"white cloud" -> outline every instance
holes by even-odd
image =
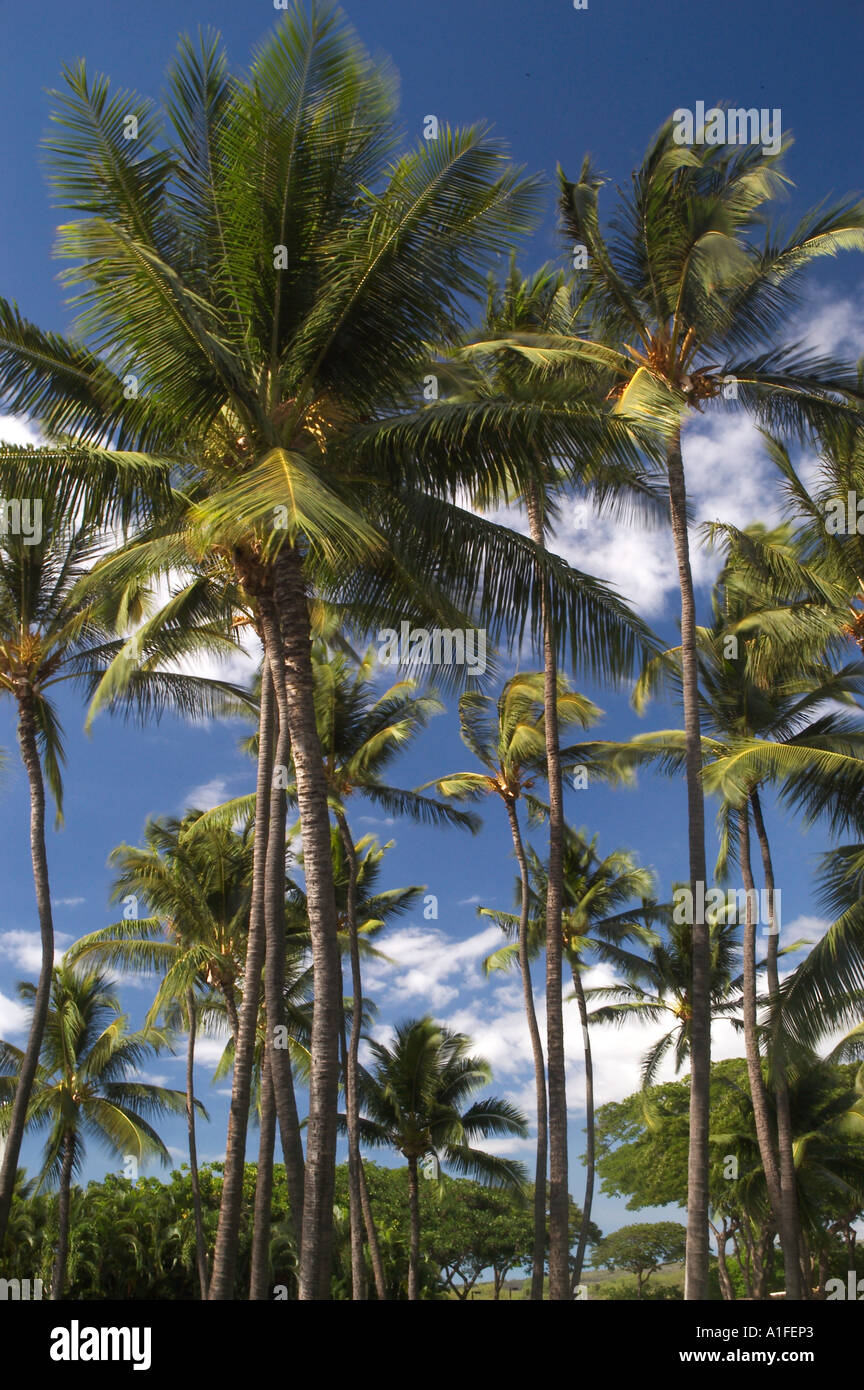
[[[752,419],[737,407],[720,403],[704,414],[693,414],[685,424],[682,442],[689,501],[694,524],[690,534],[692,567],[696,585],[710,585],[720,568],[720,556],[702,549],[697,531],[699,524],[720,519],[741,526],[757,520],[775,525],[781,518],[780,495],[775,472],[764,451],[761,437]],[[575,567],[611,583],[648,619],[677,609],[678,575],[671,532],[668,524],[649,526],[635,519],[622,520],[598,514],[589,501],[573,498],[563,501],[554,548]],[[789,341],[854,362],[864,353],[864,319],[861,290],[851,297],[839,297],[831,291],[814,290],[789,325]],[[499,508],[489,518],[528,534],[525,516],[516,508]],[[798,461],[805,481],[812,476],[814,460]]]
[[[9,960],[17,968],[32,973],[38,973],[41,967],[42,950],[40,933],[35,931],[13,930],[0,934],[0,957]],[[55,937],[55,963],[60,962],[63,952],[62,944],[72,940],[71,934],[56,932]]]
[[[228,1033],[219,1037],[197,1036],[195,1046],[195,1062],[202,1066],[215,1066],[221,1058],[228,1040]]]
[[[800,915],[791,922],[781,926],[781,946],[788,947],[801,940],[814,944],[825,935],[831,925],[829,919],[808,915]]]
[[[0,443],[14,445],[40,444],[42,440],[37,428],[25,419],[14,416],[0,414]]]
[[[24,1034],[29,1030],[30,1009],[18,1001],[10,998],[0,992],[0,1036],[10,1038]]]
[[[697,529],[702,523],[721,519],[743,527],[754,520],[779,521],[778,495],[757,429],[747,416],[727,409],[686,422],[682,444],[693,525],[690,532],[691,562],[696,584],[711,584],[720,567],[720,558],[701,547]],[[678,573],[670,527],[598,514],[591,505],[579,500],[563,506],[554,548],[575,567],[610,582],[644,615],[652,617],[665,612],[677,593]]]
[[[167,663],[165,669],[172,670],[197,677],[224,681],[246,688],[250,686],[260,665],[262,653],[261,645],[256,635],[248,629],[241,629],[239,636],[239,647],[221,654],[201,652],[173,663]]]
[[[371,962],[366,972],[370,991],[382,994],[390,1005],[400,1006],[411,1000],[421,1000],[423,1010],[439,1010],[454,1002],[462,988],[482,985],[481,959],[501,943],[499,928],[491,927],[462,941],[456,941],[438,928],[411,926],[389,934],[383,948],[390,962]]]
[[[210,810],[228,800],[228,783],[226,779],[220,778],[215,778],[192,789],[184,796],[182,809],[193,808],[204,811]]]
[[[227,1044],[229,1035],[227,1031],[219,1035],[197,1033],[195,1045],[195,1064],[206,1069],[214,1069],[221,1058]],[[181,1063],[185,1065],[188,1047],[188,1034],[180,1034],[174,1042],[174,1055],[166,1055],[163,1060],[170,1063]]]
[[[144,971],[140,972],[114,970],[111,975],[118,988],[146,989],[155,992],[155,984],[159,977],[153,972]]]
[[[854,362],[864,353],[864,316],[862,312],[864,296],[864,285],[861,285],[852,297],[838,296],[833,290],[811,287],[805,303],[791,322],[790,340],[797,341],[813,351]]]
[[[62,897],[58,898],[52,898],[52,906],[76,907],[85,903],[86,899],[83,897]]]

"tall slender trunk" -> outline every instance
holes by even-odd
[[[709,1244],[708,1232],[709,1200],[710,1016],[710,938],[703,911],[692,925],[692,964],[690,1044],[690,1124],[688,1166],[687,1234],[685,1268],[685,1298],[692,1301],[706,1299],[708,1291]],[[679,431],[666,450],[671,522],[679,577],[681,604],[681,637],[690,883],[693,904],[705,901],[699,886],[706,887],[705,823],[700,719],[699,715],[695,601],[689,551],[686,487]]]
[[[780,1179],[774,1144],[767,1096],[762,1070],[758,1035],[756,947],[756,893],[751,864],[749,809],[746,803],[738,810],[739,861],[746,898],[746,912],[742,946],[743,952],[742,1010],[747,1066],[757,1139],[771,1210],[781,1231],[785,1268],[791,1259],[797,1265],[797,1244],[787,1251],[788,1243],[780,1220],[782,1209]]]
[[[771,1225],[761,1228],[758,1239],[754,1243],[755,1297],[762,1302],[768,1298],[768,1286],[769,1278],[773,1272],[773,1259],[775,1232]]]
[[[68,1131],[64,1137],[58,1201],[58,1238],[52,1275],[51,1294],[51,1301],[62,1301],[66,1278],[69,1238],[71,1191],[74,1157],[74,1138]]]
[[[272,1053],[265,1047],[263,1054],[261,1081],[261,1104],[259,1146],[255,1189],[249,1299],[254,1302],[268,1300],[270,1275],[270,1243],[274,1153],[276,1132],[276,1110],[271,1068]]]
[[[569,1257],[570,1250],[568,1145],[563,1003],[563,949],[562,926],[564,828],[563,793],[557,709],[558,689],[557,655],[548,581],[541,571],[540,578],[544,666],[544,717],[549,805],[549,850],[546,904],[546,986],[549,1147],[549,1298],[553,1301],[571,1300]],[[532,485],[526,490],[526,506],[532,539],[539,550],[545,550],[545,519],[538,486]]]
[[[225,1006],[230,1029],[236,1050],[240,1026],[239,1017],[236,1005],[233,982],[224,983],[219,986]]]
[[[801,1266],[803,1278],[802,1282],[807,1290],[801,1295],[809,1300],[812,1296],[813,1259],[809,1244],[803,1227],[800,1231],[800,1246],[799,1244]]]
[[[11,1109],[0,1177],[0,1249],[4,1243],[31,1094],[38,1066],[49,1006],[54,958],[54,935],[45,836],[45,792],[37,741],[33,693],[27,690],[18,694],[18,738],[21,756],[28,777],[30,796],[30,836],[31,858],[41,942],[41,963],[29,1034]]]
[[[777,1122],[781,1208],[778,1217],[782,1238],[787,1299],[798,1300],[805,1298],[808,1285],[804,1283],[799,1260],[801,1237],[790,1100],[785,1061],[780,1051],[778,1031],[775,1025],[772,1029],[772,1052],[769,1063],[774,1088]],[[767,976],[772,1013],[779,998],[778,954],[780,925],[777,919],[773,863],[758,791],[754,789],[750,796],[753,818],[762,858],[764,881],[768,899],[769,933],[767,952]]]
[[[580,974],[576,965],[571,960],[571,970],[582,1029],[585,1069],[586,1131],[586,1172],[585,1193],[580,1230],[571,1283],[573,1293],[580,1283],[589,1233],[595,1177],[595,1137],[593,1061],[586,1000]]]
[[[359,1100],[358,1093],[359,1071],[359,1047],[362,1030],[362,982],[356,910],[358,871],[357,855],[349,825],[343,813],[337,811],[336,819],[348,866],[346,917],[348,930],[353,1002],[350,1037],[345,1055],[345,1089],[348,1144],[349,1204],[352,1278],[352,1297],[354,1301],[364,1301],[366,1297],[366,1268],[363,1246],[363,1219],[360,1180]]]
[[[253,853],[253,875],[241,1015],[237,1023],[232,1089],[222,1193],[209,1295],[211,1301],[231,1300],[234,1292],[252,1075],[256,1042],[261,979],[266,944],[264,906],[269,800],[272,778],[272,758],[275,704],[271,683],[263,679],[259,723],[259,744]]]
[[[304,1159],[290,1055],[286,1042],[284,1004],[286,947],[285,900],[286,788],[291,746],[284,681],[273,677],[269,662],[265,659],[265,675],[272,684],[277,710],[278,732],[269,801],[269,832],[265,873],[265,918],[266,952],[264,977],[265,1003],[268,1022],[266,1047],[270,1054],[270,1073],[279,1128],[295,1242],[299,1256],[302,1240],[304,1193]],[[267,635],[267,648],[279,652],[281,634],[271,602],[263,597],[260,603],[262,628]]]
[[[362,1156],[359,1167],[359,1179],[362,1207],[371,1262],[378,1301],[387,1301],[387,1287],[380,1244],[363,1163]]]
[[[408,1296],[409,1301],[419,1301],[420,1239],[420,1221],[418,1163],[416,1157],[410,1155],[408,1159],[409,1187],[409,1263]]]
[[[332,863],[326,778],[316,724],[308,607],[301,558],[296,549],[286,543],[274,564],[275,596],[283,640],[285,685],[301,827],[315,986],[312,1027],[303,1235],[300,1262],[300,1300],[330,1298],[339,1074],[338,1039],[342,1003],[338,927]]]
[[[735,1295],[728,1269],[726,1257],[726,1248],[730,1235],[725,1216],[722,1221],[722,1226],[720,1230],[712,1225],[715,1234],[717,1245],[717,1262],[718,1276],[722,1298],[726,1301],[735,1301]]]
[[[528,942],[530,899],[530,883],[527,861],[516,806],[508,800],[506,806],[516,858],[519,867],[521,891],[519,932],[518,938],[520,971],[522,979],[523,999],[532,1050],[537,1114],[537,1137],[534,1197],[534,1230],[532,1260],[531,1301],[542,1301],[544,1289],[546,1235],[546,1202],[548,1135],[548,1120],[545,1065],[542,1038],[536,1012],[530,969]]]
[[[748,1296],[751,1300],[755,1298],[753,1278],[753,1235],[752,1228],[749,1218],[745,1217],[742,1224],[741,1239],[743,1246],[743,1257],[737,1238],[734,1242],[739,1265],[744,1273]]]
[[[204,1234],[202,1207],[197,1155],[194,1085],[194,1058],[197,1017],[194,993],[190,987],[186,993],[186,1000],[189,1025],[189,1038],[187,1050],[186,1081],[186,1112],[191,1184],[196,1243],[196,1259],[201,1300],[206,1302],[208,1295],[208,1277],[206,1244]]]
[[[826,1290],[826,1283],[829,1271],[828,1251],[823,1247],[820,1251],[818,1261],[817,1297],[824,1299]]]

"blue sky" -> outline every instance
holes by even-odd
[[[552,216],[555,165],[575,173],[586,150],[614,183],[626,180],[656,127],[675,108],[702,100],[781,109],[783,127],[795,136],[786,167],[796,185],[782,214],[791,220],[819,199],[860,188],[860,55],[863,16],[858,0],[766,0],[697,7],[680,0],[594,0],[578,12],[569,0],[368,0],[345,6],[369,48],[390,54],[402,78],[404,127],[416,139],[428,113],[452,124],[485,119],[528,168],[549,176],[549,216],[519,259],[526,269],[563,254]],[[122,85],[157,95],[179,31],[203,24],[219,28],[238,67],[279,16],[271,3],[186,0],[121,7],[103,0],[37,6],[0,5],[0,83],[5,94],[6,136],[0,149],[0,292],[46,329],[68,326],[50,250],[58,217],[51,208],[39,151],[51,104],[44,90],[59,85],[62,65],[81,57]],[[380,1024],[428,1010],[471,1033],[495,1067],[496,1086],[530,1108],[530,1062],[515,978],[492,985],[482,979],[479,962],[495,941],[476,915],[476,903],[510,907],[514,869],[503,812],[490,805],[480,837],[383,824],[372,809],[355,808],[355,829],[397,840],[384,874],[387,885],[422,883],[439,899],[437,922],[415,913],[380,942],[395,964],[370,971],[369,988],[381,1005]],[[169,719],[143,730],[103,716],[86,738],[80,706],[68,698],[62,706],[68,741],[66,828],[48,841],[60,945],[109,922],[106,859],[119,841],[137,842],[146,818],[252,789],[252,766],[237,749],[240,726],[193,727]],[[0,793],[0,1034],[21,1041],[23,1017],[14,998],[14,981],[37,969],[35,914],[29,868],[26,783],[15,761],[14,726],[8,704],[0,710],[0,745],[13,753]],[[740,522],[777,516],[777,496],[751,425],[731,410],[698,420],[687,432],[685,453],[696,517]],[[622,528],[564,509],[558,546],[577,566],[614,581],[664,635],[674,637],[675,573],[670,534]],[[686,857],[684,788],[644,776],[637,791],[570,791],[568,817],[599,834],[601,850],[628,845],[657,870],[662,891],[684,874]],[[855,358],[864,354],[863,263],[850,255],[815,274],[789,334]],[[770,811],[786,927],[804,919],[820,930],[809,873],[823,839],[784,822]],[[393,775],[407,787],[468,763],[449,700],[450,712],[432,725]],[[653,1035],[647,1030],[601,1034],[595,1042],[599,1100],[622,1098],[637,1085],[639,1058]],[[599,691],[576,679],[609,714],[602,728],[612,737],[677,723],[676,711],[657,706],[640,722],[628,708],[627,692]],[[213,1117],[199,1144],[205,1158],[223,1154],[228,1096],[210,1085],[213,1046],[200,1052],[198,1088]],[[581,1189],[582,1111],[578,1035],[571,1029],[572,1191]],[[137,1023],[150,996],[141,984],[124,988],[123,1003]],[[599,1197],[594,1216],[608,1230],[625,1219],[620,1205]],[[177,1058],[156,1061],[149,1073],[182,1085],[181,1048]],[[34,438],[25,422],[0,419],[0,439]],[[700,555],[694,561],[703,600],[712,562]],[[182,1125],[167,1125],[163,1133],[181,1160]],[[718,1029],[717,1055],[735,1055],[738,1042]],[[86,1174],[104,1172],[105,1159],[93,1152]]]

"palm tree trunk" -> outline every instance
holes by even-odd
[[[264,893],[268,830],[269,797],[272,780],[272,758],[275,703],[271,684],[266,679],[262,682],[253,856],[253,873],[241,1019],[237,1021],[232,1089],[222,1193],[209,1296],[212,1301],[231,1300],[234,1291],[252,1075],[256,1043],[261,976],[265,955]]]
[[[276,1110],[270,1062],[271,1052],[265,1048],[262,1065],[260,1130],[254,1207],[249,1301],[264,1301],[268,1299],[270,1272],[270,1242],[274,1152],[276,1132]]]
[[[51,1293],[51,1301],[62,1301],[65,1283],[68,1254],[71,1192],[74,1156],[74,1140],[72,1134],[67,1132],[63,1142],[63,1152],[58,1199],[58,1239],[52,1276]]]
[[[240,1027],[240,1023],[234,993],[234,982],[221,984],[220,989],[224,1002],[232,1036],[236,1050]]]
[[[593,1061],[586,1000],[580,974],[575,964],[571,962],[571,970],[582,1028],[585,1068],[586,1130],[586,1174],[585,1193],[581,1224],[571,1284],[574,1293],[581,1280],[589,1231],[595,1178],[595,1137]]]
[[[709,1257],[708,1221],[709,1207],[710,1007],[710,938],[703,911],[692,925],[691,1045],[690,1129],[688,1163],[688,1214],[685,1271],[685,1299],[700,1300],[707,1298]],[[702,762],[701,737],[698,695],[695,604],[688,540],[686,487],[679,430],[666,449],[671,522],[678,568],[681,603],[681,640],[687,786],[690,887],[693,903],[703,902],[706,879],[704,796],[701,776]]]
[[[549,850],[546,909],[546,990],[549,1145],[549,1298],[553,1301],[570,1301],[570,1262],[568,1146],[563,1004],[563,950],[562,927],[564,829],[563,792],[557,710],[558,688],[557,659],[548,581],[541,572],[541,617],[543,636],[545,734],[549,799]],[[539,550],[545,550],[545,520],[538,488],[531,485],[526,491],[526,506],[532,539]]]
[[[39,1062],[49,1005],[54,961],[54,935],[45,836],[45,792],[36,734],[34,699],[31,691],[27,690],[18,695],[18,738],[22,761],[28,776],[30,796],[30,842],[32,867],[41,940],[41,964],[28,1039],[19,1074],[6,1133],[6,1143],[0,1175],[0,1249],[4,1243],[31,1094]]]
[[[366,1297],[366,1268],[363,1246],[363,1220],[360,1181],[359,1101],[358,1094],[359,1068],[359,1047],[362,1029],[362,982],[356,911],[358,868],[356,851],[350,829],[344,814],[337,812],[336,819],[346,857],[348,872],[346,912],[349,941],[353,1002],[350,1038],[345,1055],[345,1088],[348,1141],[349,1205],[353,1301],[364,1301]]]
[[[805,1297],[806,1286],[802,1278],[798,1255],[801,1243],[801,1229],[798,1206],[797,1180],[794,1160],[791,1109],[785,1062],[777,1046],[777,1033],[775,1028],[773,1054],[770,1062],[773,1075],[778,1137],[781,1210],[778,1214],[783,1235],[784,1267],[787,1300],[800,1300]],[[754,789],[750,796],[754,822],[762,858],[764,879],[768,897],[769,935],[767,951],[767,978],[772,1007],[779,998],[779,979],[778,964],[779,930],[775,910],[775,884],[772,859],[758,791]]]
[[[419,1301],[420,1237],[420,1220],[418,1166],[416,1157],[410,1156],[408,1160],[409,1186],[409,1220],[410,1226],[408,1296],[409,1301]]]
[[[715,1234],[717,1245],[717,1261],[718,1277],[722,1296],[725,1301],[735,1301],[734,1289],[729,1274],[726,1256],[726,1248],[730,1234],[725,1216],[722,1221],[721,1230],[712,1225]]]
[[[755,886],[752,871],[750,847],[749,811],[746,803],[738,810],[739,860],[746,897],[746,912],[742,946],[743,962],[742,1009],[747,1066],[757,1139],[770,1204],[775,1220],[779,1225],[782,1205],[779,1172],[774,1146],[767,1096],[763,1078],[758,1036],[757,1001]],[[797,1266],[797,1245],[790,1250],[785,1236],[782,1241],[784,1252],[784,1267],[791,1257]]]
[[[194,993],[190,987],[186,994],[187,1011],[189,1023],[189,1038],[187,1050],[186,1083],[186,1110],[190,1173],[196,1241],[196,1257],[201,1300],[206,1302],[208,1295],[207,1251],[204,1234],[202,1208],[197,1156],[194,1086],[194,1056],[197,1020]]]
[[[531,978],[528,939],[530,900],[530,884],[527,860],[515,805],[507,800],[506,805],[517,863],[519,867],[521,891],[519,932],[519,959],[522,981],[524,1006],[532,1049],[537,1113],[537,1139],[534,1196],[534,1232],[532,1257],[531,1301],[542,1301],[544,1289],[546,1236],[546,1202],[548,1135],[548,1119],[545,1064],[542,1039],[536,1011]]]
[[[341,1007],[341,973],[326,780],[315,716],[308,607],[300,554],[286,543],[274,564],[275,594],[284,648],[284,671],[302,838],[315,987],[312,1027],[303,1236],[300,1261],[300,1300],[329,1299],[332,1255],[339,1068],[338,1044]]]
[[[349,1246],[351,1253],[351,1301],[365,1301],[367,1297],[366,1267],[363,1249],[362,1204],[358,1163],[349,1143],[348,1161],[349,1209]],[[343,1082],[346,1098],[346,1122],[347,1118],[347,1077],[349,1048],[344,1005],[340,1033],[341,1058]]]
[[[265,874],[265,917],[266,951],[264,979],[266,1013],[269,1024],[266,1041],[288,1190],[292,1224],[298,1255],[302,1244],[304,1192],[304,1159],[289,1048],[276,1041],[275,1029],[285,1027],[284,997],[286,948],[285,937],[285,877],[286,799],[285,783],[290,755],[290,737],[284,681],[274,681],[269,663],[265,659],[265,674],[273,689],[277,709],[278,727],[274,769],[284,769],[283,777],[272,777],[269,805],[269,832]],[[281,635],[270,601],[263,598],[260,603],[262,627],[268,634],[267,646],[278,652]]]
[[[362,1157],[359,1166],[359,1177],[362,1207],[370,1256],[378,1301],[387,1301],[387,1287],[381,1250]]]

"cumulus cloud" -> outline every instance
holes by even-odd
[[[708,552],[700,543],[698,527],[703,523],[721,519],[743,527],[755,519],[776,523],[780,518],[778,495],[758,431],[749,418],[728,408],[686,422],[682,442],[693,525],[690,533],[692,566],[696,585],[710,585],[720,568],[720,556]],[[579,499],[563,509],[554,548],[576,567],[612,583],[645,617],[656,617],[669,609],[678,587],[677,565],[670,528],[633,519],[624,525],[618,518],[599,514],[589,503]]]
[[[720,519],[742,527],[757,520],[776,525],[782,516],[775,472],[765,453],[760,435],[752,419],[732,403],[719,402],[703,415],[693,415],[685,424],[682,440],[693,526],[690,537],[694,580],[698,587],[711,584],[720,568],[720,555],[710,553],[700,544],[699,524]],[[672,612],[676,608],[678,575],[671,533],[668,525],[648,525],[638,519],[621,520],[600,513],[585,499],[564,500],[553,548],[577,568],[609,582],[648,620]],[[864,354],[864,317],[861,312],[861,291],[848,298],[814,288],[789,324],[789,339],[811,350],[854,361]],[[528,534],[525,516],[514,508],[501,508],[490,514],[491,519]],[[797,461],[805,483],[813,477],[815,460],[805,457]]]
[[[182,810],[193,808],[204,811],[212,809],[229,799],[227,779],[222,778],[215,778],[191,789],[185,796],[183,800]]]
[[[166,664],[165,669],[200,678],[224,681],[245,688],[250,686],[260,665],[263,650],[257,637],[249,628],[240,631],[239,644],[235,649],[222,653],[196,652],[194,656]]]
[[[204,1067],[208,1065],[215,1066],[221,1058],[228,1040],[228,1033],[221,1036],[196,1036],[195,1051],[195,1062]]]
[[[409,926],[389,934],[383,949],[389,960],[371,962],[366,971],[370,992],[379,994],[389,1006],[400,1007],[411,1001],[421,1001],[422,1009],[440,1010],[455,1001],[461,989],[482,984],[481,960],[501,942],[500,930],[490,927],[462,941],[455,941],[440,929],[432,927]]]
[[[711,584],[720,567],[720,556],[711,555],[701,545],[697,529],[704,521],[723,520],[742,526],[758,519],[776,523],[780,518],[778,496],[758,431],[750,419],[730,406],[688,421],[684,428],[683,447],[693,525],[691,529],[691,560],[696,584]],[[677,593],[678,575],[671,530],[657,519],[622,518],[600,512],[584,497],[563,501],[554,542],[554,550],[576,568],[611,583],[643,615],[650,618],[664,613]],[[490,512],[490,519],[528,534],[528,525],[523,515],[513,506]]]
[[[42,955],[40,934],[36,931],[12,930],[0,934],[0,959],[8,960],[18,969],[32,973],[39,973]],[[73,938],[67,933],[55,933],[55,964],[62,958],[64,947],[63,943],[68,943]]]
[[[851,296],[838,296],[834,290],[811,286],[804,303],[792,320],[790,328],[790,339],[814,351],[845,360],[855,361],[864,354],[864,284]]]
[[[26,1033],[29,1027],[30,1009],[20,1002],[0,993],[0,1035],[10,1039]]]
[[[29,445],[37,445],[42,442],[41,437],[36,427],[26,419],[14,416],[0,414],[0,443],[14,446]]]
[[[799,941],[807,942],[808,946],[814,944],[823,937],[832,924],[828,919],[810,915],[799,915],[791,923],[781,925],[781,947],[788,947]]]
[[[500,931],[493,927],[459,942],[436,928],[409,927],[393,934],[385,945],[393,963],[373,962],[366,970],[370,991],[380,998],[389,1012],[415,999],[436,1013],[449,1028],[470,1035],[475,1053],[488,1061],[494,1074],[493,1091],[505,1096],[525,1114],[533,1131],[536,1126],[532,1052],[522,999],[521,982],[513,974],[484,977],[480,968],[482,958],[500,943]],[[620,1101],[641,1087],[641,1060],[650,1047],[675,1023],[671,1015],[666,1023],[644,1026],[634,1020],[619,1027],[592,1028],[596,1105]],[[564,983],[565,1050],[567,1059],[568,1113],[575,1123],[584,1120],[584,1071],[582,1031],[569,980]],[[742,1040],[729,1021],[716,1021],[712,1030],[712,1054],[717,1060],[743,1055]],[[585,989],[609,987],[619,981],[611,967],[599,963],[585,972]],[[538,1021],[544,1039],[546,1031],[546,1012],[541,988],[535,990]],[[384,1043],[392,1042],[392,1026],[381,1022],[371,1030],[372,1036]],[[675,1079],[674,1060],[670,1054],[657,1075],[660,1082]]]

